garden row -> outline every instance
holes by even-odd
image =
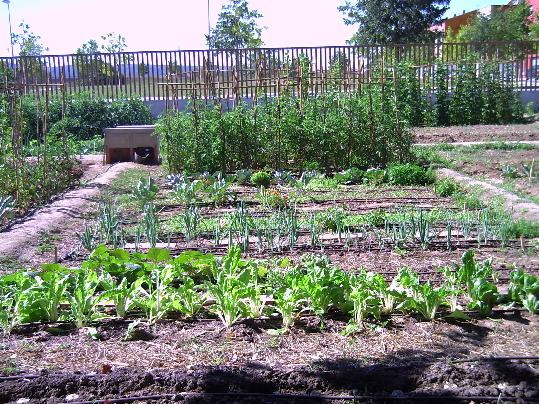
[[[94,226],[87,225],[80,237],[82,246],[90,253],[99,243],[137,250],[160,246],[180,251],[194,247],[218,253],[238,243],[245,253],[270,254],[286,251],[322,251],[326,249],[365,251],[391,249],[465,249],[474,246],[508,246],[516,239],[537,237],[539,226],[523,220],[517,220],[493,205],[485,206],[471,197],[463,196],[464,192],[456,183],[446,180],[437,183],[435,192],[444,197],[453,196],[464,205],[462,210],[454,206],[452,201],[435,197],[396,197],[389,199],[390,210],[370,208],[366,198],[355,199],[349,194],[365,192],[366,187],[379,184],[387,177],[392,184],[419,184],[432,181],[433,177],[429,171],[413,165],[393,165],[387,170],[370,170],[365,173],[358,169],[347,170],[330,178],[313,172],[304,172],[299,178],[288,172],[267,173],[263,172],[251,173],[243,170],[223,178],[220,174],[212,175],[206,173],[197,176],[169,175],[162,193],[153,177],[141,178],[133,183],[129,199],[133,214],[123,215],[117,203],[111,201],[100,203]],[[343,188],[338,201],[329,195],[330,200],[316,203],[318,207],[327,207],[323,210],[312,208],[312,191],[329,185]],[[363,182],[367,185],[338,185]],[[524,247],[524,242],[520,239],[519,246]]]
[[[288,329],[300,315],[310,313],[322,318],[340,313],[351,318],[346,332],[358,330],[366,319],[379,320],[394,313],[418,314],[428,321],[442,315],[464,320],[468,317],[462,310],[475,310],[484,315],[489,315],[496,304],[520,305],[532,313],[539,313],[539,279],[520,270],[511,271],[508,293],[504,294],[497,287],[491,261],[475,262],[473,250],[467,251],[462,258],[462,264],[440,269],[444,280],[440,286],[434,286],[430,281],[420,282],[418,273],[402,267],[390,283],[383,276],[360,269],[355,273],[348,273],[332,265],[326,257],[307,255],[295,266],[287,258],[276,262],[244,260],[238,247],[232,247],[223,258],[191,251],[172,259],[169,251],[161,249],[150,249],[147,254],[132,253],[119,249],[112,250],[100,245],[78,269],[70,270],[57,264],[47,265],[38,273],[20,272],[0,277],[0,323],[6,335],[19,325],[39,321],[49,322],[72,321],[80,328],[111,314],[121,318],[137,318],[153,324],[164,318],[217,316],[227,328],[242,319],[280,316],[283,329]]]

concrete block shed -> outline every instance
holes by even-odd
[[[139,125],[135,126],[120,126],[113,128],[104,128],[104,163],[109,164],[117,162],[130,161],[143,162],[151,164],[155,164],[159,163],[159,136],[155,131],[155,125]]]

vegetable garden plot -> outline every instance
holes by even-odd
[[[378,197],[359,199],[357,195],[347,198],[348,193],[373,191],[373,187],[340,187],[337,199],[328,194],[319,210],[313,209],[317,202],[310,202],[311,190],[305,189],[301,201],[278,208],[264,201],[260,191],[245,186],[236,201],[211,200],[212,194],[198,189],[191,204],[171,200],[170,190],[159,190],[159,181],[143,178],[135,183],[128,204],[102,203],[95,223],[88,223],[79,240],[93,251],[90,256],[82,249],[64,262],[67,267],[52,264],[35,273],[22,272],[0,278],[3,297],[2,325],[9,334],[2,341],[11,361],[1,363],[4,368],[13,367],[25,371],[65,363],[65,355],[81,355],[86,364],[67,367],[87,371],[103,364],[114,367],[139,366],[146,368],[223,363],[243,366],[250,361],[261,361],[272,369],[276,363],[295,363],[299,366],[319,366],[311,353],[322,352],[322,359],[331,357],[337,365],[342,354],[362,357],[375,335],[380,359],[389,342],[383,335],[392,334],[391,344],[409,334],[415,337],[406,341],[413,347],[430,332],[445,334],[442,347],[451,339],[444,332],[455,333],[461,328],[451,322],[464,321],[472,327],[488,314],[506,320],[509,305],[512,315],[534,323],[536,316],[526,313],[537,311],[536,272],[499,269],[499,261],[481,263],[467,247],[479,247],[482,253],[495,250],[503,244],[508,251],[531,247],[532,240],[503,239],[501,231],[510,231],[509,217],[490,209],[460,210],[447,198],[437,199],[427,187],[412,192],[429,199],[429,206],[399,206],[397,202],[413,200],[407,195],[380,198],[388,204],[384,210],[367,206]],[[352,256],[394,254],[450,254],[465,257],[455,266],[423,271],[395,267],[370,273],[355,267],[344,270],[323,256],[333,252]],[[101,392],[79,387],[73,391],[89,399],[103,397]],[[256,231],[264,226],[273,242],[263,238],[263,251],[259,251]],[[417,371],[420,380],[424,368],[438,365],[423,357]],[[41,382],[50,387],[64,376],[55,375]],[[169,231],[172,217],[179,217],[178,232]],[[344,394],[342,386],[327,385],[324,390]],[[310,378],[300,378],[298,391],[308,388]],[[135,392],[151,393],[160,389],[153,384]],[[461,356],[462,343],[457,342],[451,356]],[[168,244],[173,251],[151,248],[154,240],[155,245]],[[311,245],[311,235],[316,234],[323,244]],[[451,226],[451,245],[448,250],[448,223],[460,223]],[[36,341],[36,348],[25,348],[25,340]],[[290,246],[291,228],[296,232],[295,245]],[[406,188],[392,188],[387,193],[407,192]],[[420,387],[410,385],[400,390],[412,392]],[[215,245],[215,229],[219,227],[219,246]],[[248,195],[251,204],[237,202]],[[103,349],[107,356],[99,358],[97,351]],[[359,245],[346,245],[347,237]],[[372,391],[388,393],[383,386]],[[50,390],[50,397],[64,392]],[[217,255],[202,253],[213,248]],[[530,335],[522,337],[532,346]],[[428,388],[442,389],[433,382]],[[176,206],[160,211],[162,205]],[[17,389],[13,383],[5,391]],[[282,193],[290,190],[272,187]],[[339,347],[358,343],[344,350]],[[331,351],[327,344],[340,348]],[[515,397],[517,389],[506,396]],[[483,398],[493,395],[481,392]],[[100,241],[110,246],[97,246]],[[140,214],[140,221],[131,220]]]

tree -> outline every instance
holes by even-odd
[[[76,51],[75,63],[77,67],[78,76],[90,84],[99,84],[106,80],[106,74],[103,63],[97,54],[99,51],[99,46],[96,40],[91,39],[79,47]]]
[[[219,15],[215,28],[211,29],[210,35],[206,35],[206,42],[210,49],[216,49],[254,48],[259,47],[263,44],[261,37],[262,28],[257,25],[257,20],[263,16],[256,10],[249,10],[247,0],[230,0],[228,4],[224,5]]]
[[[101,36],[101,39],[106,42],[101,45],[101,49],[109,53],[113,53],[122,52],[127,48],[126,38],[120,34],[116,34],[112,32],[105,35]]]
[[[339,6],[338,10],[345,14],[344,21],[346,25],[360,24],[358,30],[348,42],[352,44],[374,44],[407,43],[433,41],[437,34],[429,29],[434,25],[440,22],[442,17],[448,8],[449,0],[361,0],[351,1],[347,0],[343,5]]]
[[[122,52],[127,48],[126,39],[123,35],[111,32],[101,36],[102,42],[99,44],[96,40],[92,39],[84,43],[76,50],[76,62],[78,70],[80,76],[87,79],[91,83],[96,84],[105,83],[112,80],[113,77],[116,76],[118,84],[122,84],[122,76],[120,70],[120,61],[126,63],[130,61],[128,54],[120,56],[116,53]],[[100,50],[104,51],[113,55],[109,59],[110,64],[98,54]]]
[[[23,21],[19,25],[21,32],[12,34],[12,43],[19,46],[19,56],[40,56],[44,51],[48,51],[50,49],[41,43],[41,37],[37,35],[30,30],[30,26]]]
[[[506,41],[516,41],[529,39],[530,30],[529,23],[531,15],[530,6],[525,2],[508,9],[502,7],[494,9],[489,15],[478,14],[469,24],[461,28],[459,32],[454,36],[451,35],[447,36],[446,41],[452,40],[456,42]]]
[[[94,54],[99,52],[99,46],[96,40],[92,39],[91,39],[85,43],[83,43],[81,47],[77,49],[76,53],[79,54]]]

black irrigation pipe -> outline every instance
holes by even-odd
[[[500,356],[496,357],[490,356],[484,357],[479,357],[463,359],[458,359],[452,360],[451,358],[448,362],[452,364],[455,363],[480,362],[481,361],[507,361],[514,360],[531,361],[535,361],[539,360],[539,356]]]
[[[324,395],[279,393],[239,393],[227,392],[217,393],[195,392],[183,392],[179,393],[167,393],[155,395],[125,397],[112,399],[72,402],[68,404],[101,404],[124,403],[130,403],[135,401],[169,399],[172,401],[180,401],[184,398],[222,397],[239,398],[258,397],[266,399],[303,400],[314,400],[335,401],[339,400],[350,401],[399,401],[412,400],[416,401],[449,400],[452,402],[494,400],[517,401],[517,397],[491,396],[466,396],[423,394],[373,395]],[[527,402],[539,402],[539,399],[533,398],[527,398]]]

